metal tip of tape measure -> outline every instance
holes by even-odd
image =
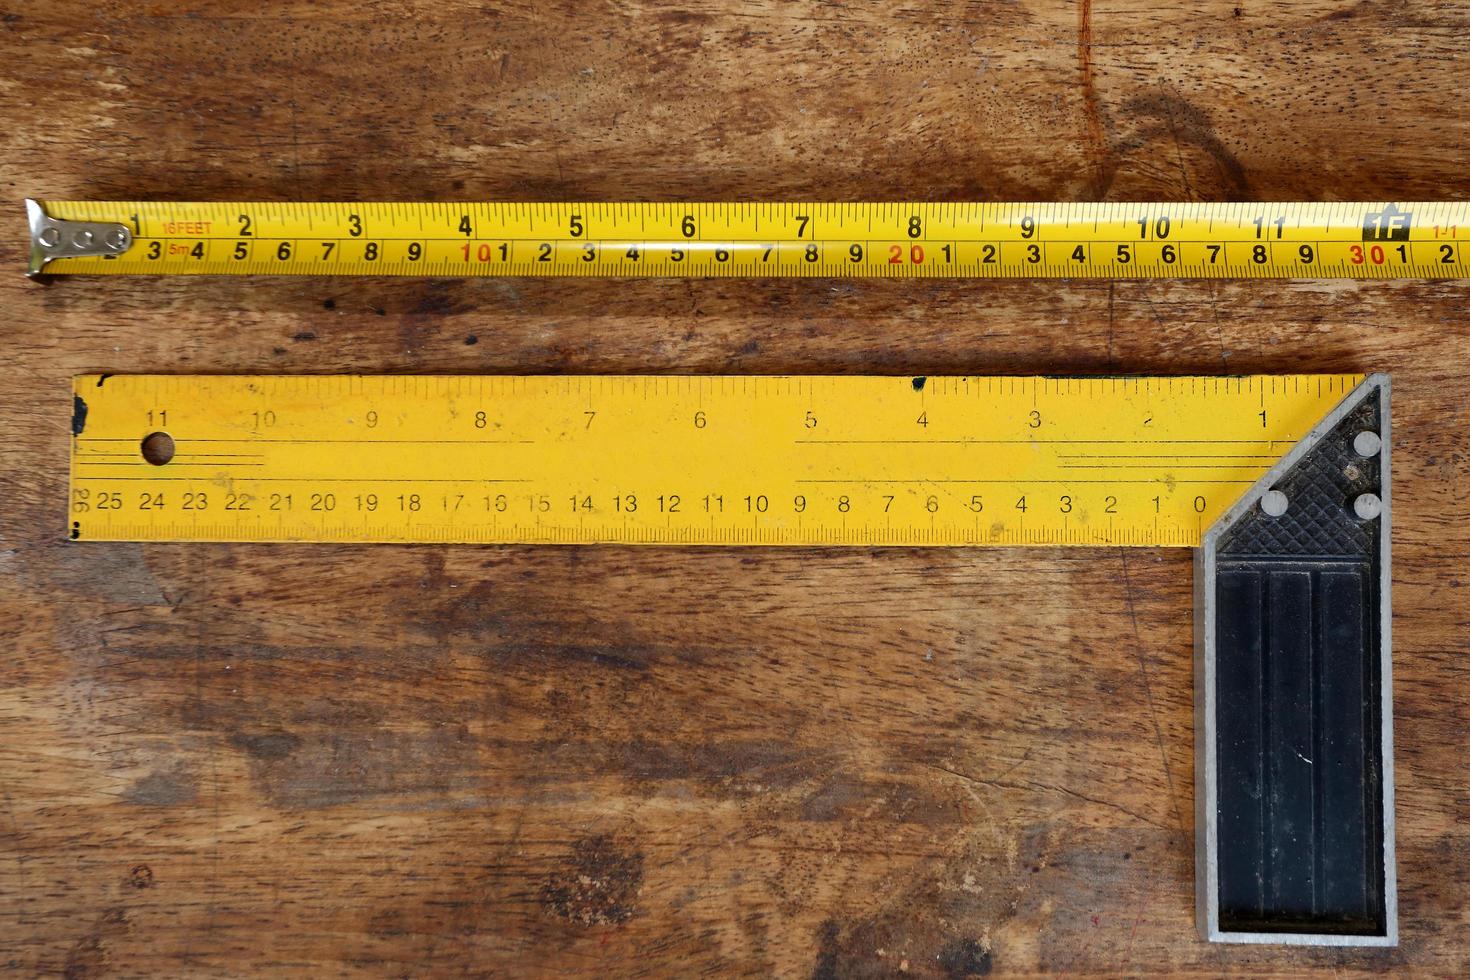
[[[30,244],[30,256],[27,274],[32,277],[42,274],[47,263],[57,258],[80,257],[104,257],[120,255],[127,251],[133,240],[132,232],[125,224],[108,222],[87,222],[63,220],[49,216],[38,201],[26,199]]]

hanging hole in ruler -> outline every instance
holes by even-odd
[[[156,466],[164,465],[172,460],[175,454],[175,443],[171,436],[164,432],[158,431],[145,436],[140,445],[141,456],[149,463]]]

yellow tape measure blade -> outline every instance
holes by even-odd
[[[466,276],[1124,278],[1332,277],[1337,278],[1455,278],[1470,274],[1470,255],[1462,236],[1470,226],[1470,202],[1216,204],[656,203],[492,203],[30,202],[32,273]]]

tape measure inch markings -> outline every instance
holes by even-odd
[[[30,202],[30,273],[458,276],[1086,278],[1458,278],[1470,275],[1470,252],[1460,231],[1470,232],[1470,202],[1216,203],[498,203]]]
[[[1212,378],[511,376],[371,377],[84,376],[76,379],[70,529],[79,540],[166,540],[833,545],[1197,545],[1206,529],[1362,379],[1354,374]]]

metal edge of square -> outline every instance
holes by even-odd
[[[1195,722],[1196,912],[1198,929],[1205,940],[1220,943],[1333,946],[1338,947],[1392,947],[1398,944],[1393,761],[1391,649],[1391,450],[1390,376],[1381,372],[1367,376],[1209,528],[1195,552]],[[1275,482],[1323,439],[1350,412],[1374,392],[1381,392],[1380,535],[1380,638],[1381,804],[1383,808],[1384,934],[1376,935],[1241,932],[1223,931],[1219,927],[1217,843],[1217,768],[1213,709],[1216,702],[1215,651],[1215,564],[1217,541],[1229,527],[1259,501]]]

